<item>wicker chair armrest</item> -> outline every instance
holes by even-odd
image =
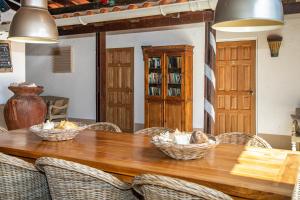
[[[86,128],[91,129],[95,129],[93,128],[100,126],[98,127],[103,127],[105,130],[106,129],[113,129],[115,133],[116,132],[122,132],[122,130],[116,125],[112,123],[108,122],[99,122],[92,124],[88,125],[88,127]],[[104,128],[104,127],[108,127],[106,128]]]
[[[0,133],[7,133],[8,131],[8,130],[2,127],[0,127]]]
[[[134,134],[141,134],[153,136],[155,135],[169,131],[170,132],[174,132],[175,130],[169,128],[161,127],[152,127],[150,128],[146,128],[135,132]]]
[[[204,186],[173,178],[163,176],[147,174],[143,174],[145,175],[138,176],[134,178],[133,184],[133,188],[139,193],[143,195],[143,193],[141,187],[143,185],[152,185],[170,189],[175,191],[187,193],[204,199],[217,200],[231,200],[233,199],[229,196],[221,192]]]
[[[52,110],[53,109],[57,109],[62,110],[68,108],[68,104],[67,104],[63,106],[59,106],[51,105],[48,107]]]
[[[236,132],[232,132],[228,133],[224,133],[220,135],[216,136],[216,139],[222,143],[236,144],[240,144],[248,146],[261,147],[265,148],[272,149],[271,145],[266,141],[262,138],[258,136],[254,135],[249,135],[244,133]]]
[[[296,183],[294,187],[293,195],[292,196],[292,200],[299,200],[300,198],[300,170],[298,170],[298,174]]]
[[[42,158],[37,159],[35,164],[38,169],[44,172],[44,166],[50,166],[59,168],[64,169],[68,169],[69,171],[73,171],[77,173],[79,173],[98,179],[106,182],[122,190],[127,190],[131,189],[131,186],[121,181],[115,177],[110,174],[94,168],[77,163],[69,161],[58,159],[46,157],[42,157]]]
[[[254,139],[257,140],[257,141],[265,146],[265,148],[270,149],[272,149],[272,147],[267,141],[262,138],[258,136],[254,136]]]
[[[0,162],[3,163],[4,163],[18,167],[26,169],[33,171],[38,172],[38,171],[33,164],[27,162],[18,158],[3,154],[4,153],[0,153]]]

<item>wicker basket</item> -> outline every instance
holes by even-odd
[[[168,156],[174,159],[179,160],[187,160],[198,159],[203,158],[208,151],[218,145],[219,142],[215,140],[216,141],[210,140],[210,142],[209,143],[195,144],[181,145],[170,142],[166,142],[156,141],[152,140],[152,142],[157,148]]]
[[[70,140],[74,138],[79,132],[87,128],[87,126],[82,124],[77,123],[79,127],[76,129],[62,130],[58,129],[50,130],[42,130],[43,124],[35,125],[31,127],[30,126],[30,131],[34,133],[38,136],[42,138],[43,140],[52,141],[61,141]],[[57,123],[59,122],[55,122],[55,125],[59,124]]]

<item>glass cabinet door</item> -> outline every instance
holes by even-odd
[[[181,56],[171,55],[167,55],[167,96],[170,97],[181,97],[182,95],[182,73],[183,61],[183,57]]]
[[[149,57],[148,60],[148,95],[151,96],[161,96],[162,94],[162,61],[161,57]]]

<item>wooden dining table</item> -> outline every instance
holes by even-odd
[[[160,151],[152,144],[149,136],[126,133],[112,133],[106,132],[85,130],[78,135],[73,140],[58,142],[54,142],[42,141],[39,137],[27,130],[12,131],[7,134],[0,134],[0,152],[11,155],[16,156],[28,161],[33,162],[40,157],[54,157],[72,161],[87,165],[110,173],[129,183],[131,182],[134,176],[147,173],[164,175],[178,178],[211,187],[230,195],[235,199],[290,199],[292,195],[300,163],[300,153],[285,150],[256,148],[237,145],[225,144],[220,144],[214,149],[210,150],[203,159],[184,161],[172,159]]]

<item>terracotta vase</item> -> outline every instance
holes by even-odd
[[[38,95],[43,92],[43,87],[39,86],[40,87],[18,87],[12,86],[8,88],[13,92],[14,92],[14,96],[9,99],[6,104],[4,108],[4,115],[6,123],[8,130],[13,130],[17,129],[28,128],[33,125],[39,124],[44,122],[47,110],[46,104],[42,98]]]

